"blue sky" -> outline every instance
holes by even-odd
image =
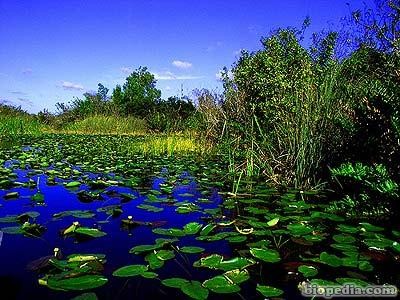
[[[32,113],[47,108],[54,112],[56,102],[67,102],[75,96],[80,96],[86,91],[96,90],[99,81],[112,90],[117,83],[122,84],[131,71],[140,66],[146,66],[158,79],[157,87],[161,89],[163,98],[179,94],[182,86],[185,95],[195,88],[221,88],[216,75],[224,66],[231,66],[241,49],[256,50],[260,48],[260,38],[278,27],[300,26],[307,15],[313,21],[308,33],[334,27],[341,18],[349,13],[348,2],[351,8],[363,7],[363,1],[321,0],[213,0],[205,1],[161,0],[147,1],[123,0],[69,0],[61,1],[47,0],[0,0],[0,101],[21,106]]]

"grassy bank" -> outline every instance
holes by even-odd
[[[36,119],[32,117],[26,116],[14,116],[0,115],[0,135],[9,135],[24,134],[37,135],[41,133],[46,130],[47,130],[47,126],[43,125]]]

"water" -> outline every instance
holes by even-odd
[[[46,175],[38,175],[31,178],[36,181],[39,177],[39,189],[45,196],[45,205],[33,206],[30,198],[37,190],[33,188],[14,188],[8,191],[21,193],[19,199],[13,200],[0,200],[2,214],[17,215],[29,211],[38,211],[40,215],[36,221],[47,227],[46,232],[39,238],[5,234],[0,249],[1,267],[0,274],[1,278],[0,283],[2,292],[7,292],[9,299],[68,299],[80,293],[58,292],[38,285],[39,274],[27,270],[27,265],[38,258],[51,255],[56,247],[61,249],[62,253],[66,256],[73,253],[101,253],[106,254],[107,261],[104,274],[110,281],[107,285],[95,291],[101,299],[127,299],[133,296],[137,299],[161,299],[173,293],[175,297],[183,297],[178,290],[162,288],[157,280],[151,280],[136,278],[127,281],[112,277],[112,272],[118,268],[130,264],[144,264],[143,256],[129,254],[129,249],[136,245],[147,244],[153,244],[155,239],[161,237],[152,233],[152,227],[146,226],[140,226],[133,228],[129,231],[121,228],[121,219],[126,219],[129,214],[136,220],[146,222],[162,222],[164,228],[182,227],[189,222],[196,221],[204,223],[201,219],[203,213],[197,212],[189,214],[177,214],[174,206],[154,204],[165,209],[161,212],[155,213],[146,211],[135,207],[146,199],[135,189],[123,187],[108,187],[103,194],[104,200],[87,203],[80,202],[76,192],[72,192],[60,185],[52,186],[46,185]],[[52,220],[53,214],[68,210],[88,210],[95,211],[101,207],[116,204],[121,204],[121,198],[117,196],[119,192],[129,192],[139,197],[123,205],[123,214],[117,218],[108,218],[109,223],[97,223],[108,219],[106,213],[97,213],[96,219],[78,219],[82,225],[92,228],[97,228],[107,233],[107,236],[78,243],[72,237],[66,238],[59,233],[77,219],[71,216],[56,220]],[[198,255],[187,255],[190,261],[189,265],[178,257],[178,261],[167,261],[163,268],[156,270],[160,278],[179,277],[205,280],[213,273],[208,270],[192,267],[192,263],[198,259]],[[227,241],[221,241],[210,243],[197,241],[194,237],[188,236],[180,239],[176,246],[199,246],[206,249],[204,254],[217,252],[226,256],[231,256],[232,252]],[[172,196],[180,202],[184,200],[194,202],[202,196],[195,181],[191,181],[188,185],[180,185],[174,188]],[[222,200],[215,189],[210,196],[211,204],[202,204],[202,208],[216,208]],[[158,177],[149,178],[148,188],[158,191],[165,178]],[[27,181],[27,171],[18,171],[17,181]],[[6,191],[0,190],[0,199],[5,195]],[[113,196],[108,196],[107,192],[115,192]],[[88,186],[83,186],[79,189],[87,190]],[[191,193],[194,197],[182,195]],[[188,177],[184,172],[181,177]]]

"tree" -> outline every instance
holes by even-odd
[[[104,101],[108,100],[108,96],[107,96],[109,89],[104,86],[103,84],[99,83],[98,84],[98,88],[97,95],[100,99]]]
[[[118,85],[113,92],[113,100],[123,114],[130,115],[135,115],[141,117],[146,116],[155,106],[161,95],[161,91],[156,88],[156,81],[154,75],[149,72],[146,67],[140,67],[127,77],[122,90]]]

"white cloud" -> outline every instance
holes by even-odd
[[[127,74],[131,74],[133,72],[133,68],[132,67],[128,67],[124,66],[125,67],[121,67],[120,69],[122,73]]]
[[[172,65],[173,65],[178,68],[183,69],[188,69],[192,67],[192,63],[184,61],[176,60],[175,59],[172,63]]]
[[[74,83],[67,81],[63,81],[61,86],[62,86],[63,89],[68,90],[72,90],[83,91],[84,89],[84,87],[80,84]]]
[[[166,86],[165,90],[168,91],[172,90],[171,89],[171,87],[170,86]]]
[[[161,73],[156,72],[152,72],[156,80],[191,80],[203,78],[203,76],[182,75],[176,75],[173,73],[169,71],[165,72],[161,72]]]

